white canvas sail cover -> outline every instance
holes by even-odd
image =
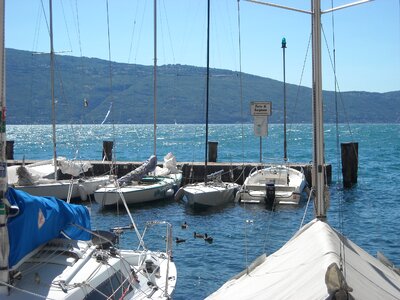
[[[73,176],[76,177],[83,173],[88,171],[92,166],[90,163],[86,162],[79,162],[63,159],[65,160],[58,160],[58,162],[60,169],[63,174],[68,174]]]
[[[163,167],[161,168],[157,166],[155,170],[155,175],[158,176],[165,176],[169,174],[176,174],[180,172],[178,168],[177,169],[177,164],[175,156],[170,152],[168,154],[164,156],[164,160]]]
[[[150,172],[154,171],[157,165],[157,159],[155,155],[153,155],[140,166],[134,170],[125,175],[118,179],[118,183],[121,185],[128,184],[133,181],[139,181],[146,175]]]
[[[361,248],[337,232],[325,222],[314,220],[305,226],[290,240],[280,249],[266,258],[263,262],[247,273],[246,272],[228,281],[218,290],[206,299],[253,299],[313,299],[332,299],[336,293],[348,292],[353,299],[400,299],[400,276],[395,271],[367,253]],[[342,252],[344,271],[339,270],[340,262],[340,251],[342,247]]]

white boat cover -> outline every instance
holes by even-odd
[[[59,167],[62,173],[65,174],[69,174],[75,177],[76,177],[92,168],[91,164],[87,162],[79,162],[63,159],[65,160],[58,160]]]
[[[343,236],[326,223],[315,219],[298,231],[296,235],[281,248],[261,262],[248,272],[244,271],[227,282],[207,299],[300,299],[336,299],[346,299],[348,298],[339,298],[339,294],[348,291],[350,295],[349,299],[400,299],[400,277],[398,270],[386,265]],[[340,271],[340,252],[343,259],[343,272]]]
[[[54,168],[53,161],[48,161],[41,163],[8,167],[8,171],[10,175],[8,182],[10,184],[17,184],[22,186],[29,185],[35,185],[41,183],[47,183],[53,180],[54,176]],[[87,162],[79,162],[68,160],[62,157],[57,158],[58,168],[64,174],[68,174],[72,176],[77,177],[81,174],[88,171],[93,166]]]
[[[161,168],[157,166],[155,170],[155,175],[158,176],[165,176],[171,174],[176,174],[180,173],[180,171],[177,167],[177,164],[175,156],[170,152],[165,156],[164,155],[164,160],[163,167]]]

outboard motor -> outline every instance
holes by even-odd
[[[275,199],[275,184],[273,183],[266,183],[266,191],[265,200],[266,206],[267,206],[271,207],[274,203]]]

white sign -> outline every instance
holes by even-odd
[[[255,116],[254,119],[254,132],[255,136],[267,136],[268,132],[268,127],[267,125],[268,121],[268,117],[260,116]]]
[[[254,116],[270,116],[272,112],[272,103],[269,101],[265,101],[267,102],[251,102],[251,115]]]

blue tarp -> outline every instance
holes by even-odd
[[[27,254],[41,245],[57,237],[63,237],[61,231],[73,240],[91,240],[91,234],[70,224],[76,224],[89,230],[91,229],[89,211],[85,206],[71,204],[52,197],[47,197],[33,196],[22,191],[11,188],[7,190],[7,197],[11,205],[15,205],[19,207],[19,213],[14,217],[10,217],[7,224],[10,244],[9,267],[11,268],[21,259]]]

